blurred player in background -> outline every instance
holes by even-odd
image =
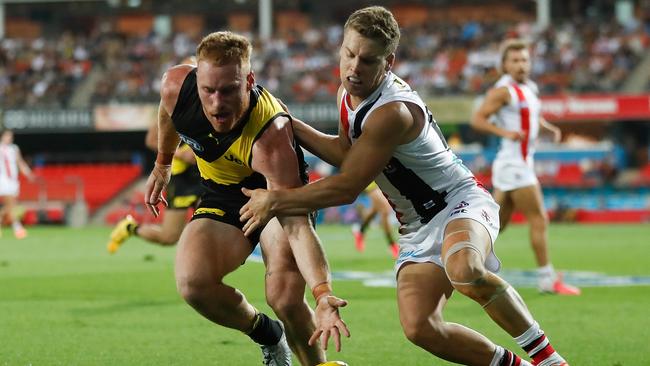
[[[515,209],[521,211],[525,216],[530,226],[530,240],[538,267],[538,286],[540,291],[564,295],[579,295],[581,290],[563,282],[554,269],[548,254],[547,236],[548,218],[544,205],[542,191],[534,170],[534,157],[536,140],[541,127],[554,134],[555,143],[561,140],[561,130],[547,122],[541,115],[541,105],[536,84],[529,79],[531,62],[527,44],[521,40],[513,39],[504,42],[501,51],[501,66],[503,74],[472,117],[472,126],[479,131],[501,137],[500,147],[492,167],[493,196],[500,207],[499,217],[502,231],[506,228]],[[489,121],[495,115],[495,125]]]
[[[357,206],[358,215],[360,219],[360,223],[356,223],[352,225],[352,230],[354,237],[356,249],[362,253],[365,249],[365,233],[374,218],[379,214],[380,218],[380,223],[384,233],[388,246],[390,252],[393,258],[397,259],[399,252],[399,247],[394,240],[392,223],[391,225],[390,216],[394,211],[375,182],[372,182],[364,191],[370,199],[370,207],[367,209],[361,204]]]
[[[14,142],[14,135],[12,130],[5,129],[0,136],[0,203],[2,203],[0,210],[0,228],[5,222],[12,226],[14,236],[18,239],[22,239],[27,236],[27,232],[22,225],[20,221],[16,218],[14,213],[20,188],[19,177],[19,173],[24,174],[30,181],[34,181],[34,175],[22,156],[19,147]]]
[[[469,365],[532,365],[512,352],[496,344],[472,329],[443,320],[443,310],[454,289],[472,299],[529,354],[535,365],[568,365],[554,349],[514,288],[494,273],[500,265],[492,249],[498,233],[498,205],[447,146],[438,126],[422,100],[406,83],[391,72],[400,35],[399,26],[391,13],[383,7],[374,6],[355,11],[345,23],[340,55],[340,75],[342,84],[338,96],[340,119],[339,136],[326,135],[299,121],[293,121],[297,136],[311,152],[341,169],[339,173],[299,188],[274,191],[243,191],[252,199],[240,210],[246,234],[276,214],[304,212],[319,208],[349,203],[372,181],[376,182],[394,206],[400,221],[400,256],[396,263],[398,303],[401,323],[408,340],[444,360]]]
[[[195,209],[203,190],[194,154],[189,146],[182,142],[174,154],[171,166],[171,178],[166,190],[169,207],[166,208],[161,225],[153,224],[138,224],[130,214],[118,223],[111,234],[107,249],[111,253],[115,253],[124,242],[131,236],[138,236],[152,243],[164,246],[170,246],[176,244],[187,221],[188,209]],[[146,145],[152,150],[157,151],[158,128],[155,122],[148,130],[145,141]]]
[[[255,231],[249,238],[245,237],[239,219],[239,211],[247,199],[241,191],[241,187],[278,189],[300,186],[307,177],[301,149],[295,143],[289,118],[275,98],[256,83],[250,60],[252,46],[245,37],[229,32],[216,32],[204,37],[197,49],[197,66],[181,65],[170,68],[162,78],[158,139],[158,157],[146,185],[146,203],[154,215],[158,214],[158,203],[165,203],[162,193],[170,179],[172,160],[180,138],[193,149],[206,192],[202,195],[200,204],[181,235],[177,252],[175,270],[178,290],[187,303],[203,316],[217,324],[243,332],[262,347],[265,365],[291,365],[290,344],[302,365],[314,365],[325,361],[325,352],[309,340],[322,334],[321,345],[326,348],[330,334],[340,350],[340,332],[350,335],[337,309],[347,303],[332,295],[329,267],[320,243],[307,215],[282,216]],[[243,263],[259,240],[262,245],[266,268],[266,300],[283,323],[270,318],[251,305],[240,291],[224,283],[223,279]],[[305,284],[310,286],[317,305],[314,314],[304,298]]]

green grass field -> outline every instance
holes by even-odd
[[[105,240],[110,230],[106,227],[95,227],[78,230],[54,227],[31,228],[29,237],[22,241],[15,241],[6,227],[0,242],[0,365],[261,365],[261,353],[248,338],[237,332],[213,325],[193,311],[176,293],[173,272],[174,248],[160,248],[132,238],[115,256],[105,253]],[[520,288],[521,295],[554,344],[574,366],[595,365],[629,366],[650,365],[648,342],[650,338],[650,289],[647,285],[626,287],[585,287],[581,297],[560,297],[538,294],[534,288]],[[365,287],[361,281],[335,281],[336,294],[351,302],[342,314],[352,331],[352,338],[344,340],[342,353],[330,352],[330,358],[345,360],[351,365],[447,365],[407,341],[399,327],[394,288]],[[553,226],[550,231],[552,257],[556,268],[598,272],[610,275],[650,276],[650,225]],[[348,227],[342,226],[320,226],[318,231],[324,241],[333,271],[365,271],[381,273],[391,269],[392,264],[378,229],[372,229],[368,236],[366,253],[355,253]],[[446,319],[473,327],[497,342],[523,354],[508,335],[491,322],[478,305],[456,294],[446,309]],[[497,252],[507,269],[529,269],[534,267],[525,226],[514,226],[501,236],[497,244]],[[268,312],[263,296],[263,265],[249,262],[229,277],[229,282],[242,290],[254,305]]]

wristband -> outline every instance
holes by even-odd
[[[320,299],[324,296],[330,295],[332,292],[332,288],[330,282],[326,281],[317,285],[313,288],[312,289],[312,294],[317,304]]]
[[[157,154],[156,163],[162,165],[171,165],[173,159],[174,153],[168,153],[158,152]]]

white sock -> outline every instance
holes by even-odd
[[[554,268],[552,264],[548,263],[546,266],[538,267],[537,271],[540,288],[551,288],[556,279],[556,273]]]
[[[12,223],[12,227],[14,231],[19,230],[23,227],[22,226],[21,223],[17,220],[16,220]]]

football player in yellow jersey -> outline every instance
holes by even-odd
[[[329,267],[318,239],[307,215],[285,215],[272,220],[248,239],[242,231],[243,223],[239,221],[239,210],[247,200],[241,191],[242,187],[266,187],[270,190],[301,186],[302,158],[300,149],[295,145],[290,119],[273,96],[256,84],[250,61],[251,45],[245,37],[229,32],[215,32],[205,37],[197,48],[197,67],[181,65],[170,68],[162,78],[157,160],[146,185],[146,204],[154,215],[158,214],[158,205],[166,202],[161,194],[170,180],[172,158],[181,139],[194,150],[203,183],[207,188],[192,219],[184,229],[179,242],[175,267],[177,286],[182,297],[204,317],[222,326],[239,330],[261,345],[265,365],[291,365],[289,344],[303,366],[325,362],[325,353],[316,343],[320,337],[322,348],[326,348],[330,334],[339,351],[341,334],[350,335],[337,310],[347,302],[333,296]],[[258,237],[261,243],[266,267],[266,300],[283,323],[271,319],[249,303],[241,292],[225,283],[223,278],[242,264],[257,242]],[[309,286],[316,301],[315,313],[310,309],[304,297],[305,284]]]

